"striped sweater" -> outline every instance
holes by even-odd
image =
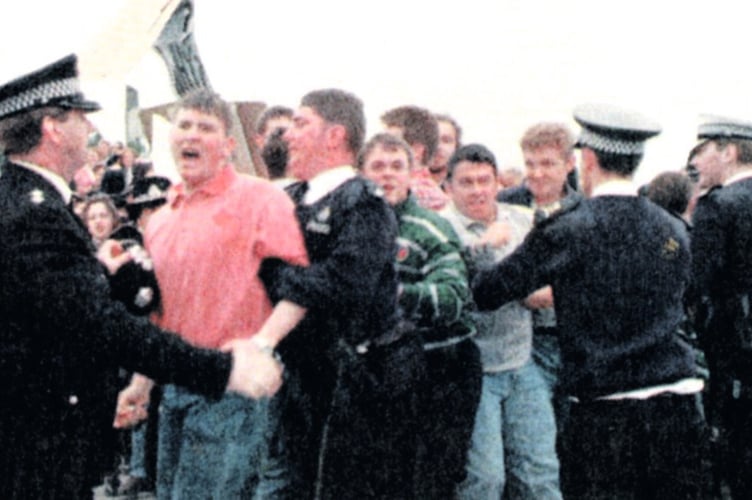
[[[399,223],[398,249],[396,266],[401,288],[399,303],[403,319],[414,324],[422,336],[427,350],[453,344],[460,339],[473,335],[475,330],[469,315],[473,305],[468,285],[467,269],[461,255],[461,244],[451,225],[436,213],[420,207],[414,197],[410,196],[402,203],[394,207]]]

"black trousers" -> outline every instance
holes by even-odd
[[[344,357],[336,361],[335,372],[329,364],[313,358],[291,365],[286,383],[271,410],[276,414],[270,453],[274,460],[288,463],[285,472],[291,483],[276,498],[299,500],[308,498],[326,500],[370,499],[393,500],[417,498],[414,491],[415,457],[420,427],[418,407],[425,371],[422,343],[417,336],[407,336],[385,347],[373,347],[365,355],[349,361]]]
[[[482,367],[479,350],[470,338],[450,347],[426,351],[427,373],[418,411],[420,436],[418,441],[415,498],[424,499],[448,499],[453,498],[456,485],[464,479],[466,462],[482,385]]]
[[[721,416],[723,439],[725,445],[721,459],[725,477],[734,499],[748,498],[752,491],[752,399],[745,397],[737,399],[730,396],[724,406],[724,410]]]
[[[562,489],[563,497],[581,500],[592,499],[676,500],[701,499],[707,478],[702,465],[702,454],[706,452],[706,428],[699,395],[683,395],[663,394],[644,400],[593,401],[572,404],[568,423],[562,437],[561,461]]]

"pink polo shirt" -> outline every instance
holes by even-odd
[[[217,348],[230,339],[250,336],[256,332],[271,313],[272,306],[257,274],[262,258],[276,257],[295,264],[306,265],[307,260],[304,241],[294,211],[294,204],[284,192],[267,181],[238,173],[230,166],[189,195],[185,194],[183,185],[177,185],[174,198],[153,215],[145,231],[145,243],[152,257],[162,296],[162,312],[154,321],[161,327],[178,332],[189,342],[202,347]]]

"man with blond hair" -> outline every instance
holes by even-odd
[[[521,185],[501,191],[496,199],[502,202],[527,206],[534,210],[536,224],[559,210],[568,206],[581,197],[570,182],[575,173],[574,136],[568,127],[560,123],[542,122],[529,127],[522,136],[520,144],[524,160],[525,180]],[[533,308],[533,358],[544,376],[554,401],[558,427],[560,432],[565,422],[567,401],[557,395],[559,371],[561,366],[557,324],[553,304],[553,297],[549,294],[542,293],[537,295],[537,299],[529,301],[528,305]]]

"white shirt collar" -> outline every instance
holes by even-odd
[[[303,200],[303,204],[310,205],[315,203],[334,190],[342,184],[357,175],[355,169],[349,165],[329,169],[318,174],[308,181],[308,189],[305,194]]]
[[[637,196],[637,189],[631,181],[627,180],[610,180],[612,181],[607,181],[595,187],[592,192],[590,197],[605,196]]]
[[[72,192],[67,182],[60,176],[54,172],[40,166],[27,162],[15,160],[10,160],[15,164],[23,167],[39,175],[49,182],[60,194],[63,200],[66,205],[70,203],[72,195]]]
[[[726,180],[722,185],[727,186],[732,183],[748,178],[752,177],[752,169],[746,167],[746,169],[739,171]]]

